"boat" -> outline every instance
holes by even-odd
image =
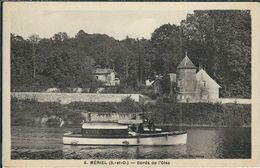
[[[165,132],[158,128],[149,129],[149,128],[143,126],[142,120],[123,120],[115,122],[109,122],[91,121],[83,123],[81,129],[81,133],[76,133],[68,132],[63,135],[63,145],[80,145],[103,146],[143,146],[156,145],[160,146],[175,145],[185,145],[187,140],[187,131],[179,131]]]

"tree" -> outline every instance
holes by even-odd
[[[58,43],[61,42],[62,42],[70,37],[68,35],[66,32],[60,32],[56,34],[52,37],[52,41],[53,40]]]
[[[153,53],[154,57],[152,61],[152,69],[158,74],[165,74],[171,72],[175,72],[176,70],[177,65],[181,59],[183,54],[182,43],[183,39],[181,30],[179,26],[168,24],[164,24],[158,28],[152,33],[151,42],[153,50]]]
[[[250,95],[251,81],[250,83],[251,73],[251,66],[250,59],[251,55],[250,50],[251,46],[250,42],[251,36],[251,20],[249,11],[226,11],[219,11],[216,10],[212,11],[194,11],[194,14],[187,15],[187,19],[182,22],[182,26],[184,31],[184,35],[187,40],[187,47],[193,55],[189,55],[194,61],[195,64],[202,64],[207,67],[207,72],[216,79],[223,89],[220,92],[222,96],[238,97],[242,97],[245,95]]]
[[[11,89],[14,90],[23,90],[28,85],[28,81],[30,81],[32,77],[33,68],[32,66],[33,60],[32,62],[31,51],[31,46],[29,42],[29,41],[24,40],[23,37],[13,34],[11,34]]]
[[[36,72],[36,48],[38,43],[40,39],[39,35],[35,34],[33,34],[28,37],[30,38],[28,38],[32,46],[32,51],[33,65],[33,78],[35,78]]]
[[[154,30],[150,39],[135,39],[127,37],[120,41],[108,36],[104,34],[87,34],[84,30],[80,30],[75,37],[70,38],[65,32],[59,32],[49,39],[41,39],[35,34],[26,41],[23,37],[11,34],[11,73],[12,89],[15,88],[22,90],[32,90],[32,86],[47,88],[48,87],[86,87],[98,85],[93,77],[93,70],[97,67],[114,69],[119,77],[122,85],[120,88],[127,89],[134,92],[138,91],[143,86],[146,79],[154,79],[155,75],[162,75],[165,77],[163,81],[163,93],[169,92],[169,85],[167,77],[168,72],[174,73],[179,63],[183,58],[186,48],[190,58],[196,66],[202,65],[213,79],[215,79],[221,86],[220,94],[224,97],[250,97],[251,87],[251,19],[249,11],[234,10],[230,11],[226,10],[212,10],[208,11],[205,10],[201,11],[196,11],[192,14],[188,14],[186,19],[182,21],[180,26],[172,24],[164,24]]]

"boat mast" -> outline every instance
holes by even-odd
[[[179,109],[180,113],[179,116],[180,114],[179,121],[179,129],[182,130],[182,103],[180,101],[179,106],[180,104],[179,108],[180,106],[180,111]]]

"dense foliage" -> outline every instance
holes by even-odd
[[[43,120],[43,118],[54,116],[52,119],[47,121],[47,124],[53,125],[53,123],[54,118],[57,117],[61,118],[66,122],[70,121],[72,123],[78,124],[79,126],[80,122],[85,118],[79,113],[75,114],[76,112],[73,113],[65,108],[60,104],[59,103],[43,102],[39,102],[32,100],[19,100],[15,98],[11,98],[11,125],[19,125],[32,126],[36,126],[40,125]],[[56,122],[59,120],[55,120],[56,124],[54,124],[56,126],[60,125]]]
[[[164,76],[170,72],[176,72],[176,68],[178,64],[183,58],[187,49],[188,55],[195,65],[204,67],[209,74],[213,78],[221,85],[220,96],[225,97],[250,97],[251,93],[251,19],[249,11],[215,11],[196,11],[192,14],[188,14],[186,20],[183,20],[179,26],[169,24],[165,24],[156,29],[152,34],[151,39],[133,39],[128,37],[120,41],[106,35],[98,34],[89,34],[81,29],[75,37],[70,37],[64,32],[57,33],[50,39],[45,38],[41,39],[34,34],[30,38],[26,39],[18,35],[11,34],[11,76],[12,90],[21,91],[42,91],[50,87],[66,88],[69,87],[81,87],[85,88],[98,87],[98,82],[91,76],[95,67],[110,68],[115,70],[120,78],[121,82],[121,87],[130,91],[135,91],[140,90],[146,79],[151,79],[160,74]],[[166,81],[163,88],[168,88],[163,92],[167,93],[169,89],[169,82]]]
[[[59,124],[53,124],[55,121],[50,120],[51,116],[58,117],[65,121],[65,125],[71,125],[80,126],[80,122],[85,119],[81,112],[90,112],[104,113],[102,112],[111,113],[131,113],[144,112],[146,118],[154,120],[156,124],[166,124],[178,126],[181,123],[187,126],[197,126],[201,125],[210,126],[251,126],[251,105],[233,104],[218,104],[196,103],[190,104],[186,103],[182,104],[177,104],[158,102],[155,104],[150,104],[142,105],[130,99],[126,99],[119,103],[99,103],[77,102],[71,103],[67,105],[62,105],[58,103],[40,102],[29,100],[20,100],[13,98],[11,100],[11,125],[25,125],[30,126],[41,125],[42,120],[47,117],[49,117],[47,124],[53,126],[59,126]]]
[[[156,123],[169,124],[179,125],[181,123],[182,125],[191,126],[201,125],[210,126],[251,126],[251,105],[241,104],[219,104],[197,103],[185,103],[181,104],[163,103],[157,103],[153,105],[146,107],[147,110],[152,112],[149,116],[154,119]]]
[[[59,120],[56,120],[60,118],[64,121],[65,126],[70,124],[80,126],[80,124],[85,118],[81,113],[88,112],[100,112],[113,113],[113,112],[129,114],[130,113],[137,113],[142,111],[142,105],[129,98],[123,99],[122,102],[115,103],[109,102],[105,103],[105,102],[96,103],[88,102],[74,102],[66,105],[62,105],[57,102],[40,102],[33,100],[27,99],[29,100],[21,100],[11,97],[11,125],[25,125],[29,126],[42,125],[44,121],[45,125],[55,126],[59,126]]]

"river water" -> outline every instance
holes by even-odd
[[[38,127],[30,127],[12,126],[11,131],[11,159],[162,159],[207,158],[251,158],[251,128],[200,128],[202,127],[185,128],[188,132],[187,144],[178,146],[150,146],[146,147],[142,146],[136,147],[91,146],[78,146],[62,145],[62,134],[66,131],[79,131],[79,128],[60,128]],[[172,127],[163,127],[163,129],[169,131],[175,129]]]

